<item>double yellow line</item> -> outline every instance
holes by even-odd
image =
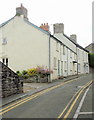
[[[35,94],[34,94],[19,101],[6,107],[2,109],[0,109],[0,115],[2,115],[7,112],[19,106],[20,105],[21,105],[39,96],[54,89],[66,84],[77,80],[79,79],[75,79],[73,80],[67,81],[52,87],[44,90]]]
[[[81,89],[78,90],[69,102],[63,111],[62,112],[58,117],[58,119],[61,118],[63,115],[65,116],[63,117],[63,120],[66,120],[66,118],[68,118],[69,115],[72,110],[78,99],[82,93],[82,92],[84,92],[84,90],[88,87],[94,82],[94,80],[93,81],[91,81],[83,86]],[[64,115],[65,112],[67,113]],[[67,110],[67,109],[69,109]],[[69,106],[70,106],[70,107]],[[69,107],[69,108],[68,107]],[[67,112],[66,111],[67,111]]]

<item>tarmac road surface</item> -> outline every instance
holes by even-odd
[[[37,93],[28,97],[26,97],[20,100],[14,102],[10,104],[3,107],[1,111],[0,109],[0,114],[3,118],[59,118],[65,118],[64,120],[68,118],[85,118],[89,119],[90,117],[92,120],[92,114],[93,116],[94,112],[92,108],[93,104],[92,91],[93,87],[93,81],[92,76],[91,74],[87,74],[80,77],[69,81],[63,82],[58,85],[56,85],[43,91]]]

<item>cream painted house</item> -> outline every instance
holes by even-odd
[[[77,44],[76,39],[76,35],[71,35],[69,38],[68,36],[64,34],[64,26],[62,23],[54,24],[54,35],[51,35],[49,31],[49,25],[47,24],[43,24],[39,27],[29,22],[27,16],[27,9],[22,6],[24,5],[21,5],[21,7],[16,8],[16,15],[12,18],[6,22],[0,25],[0,61],[7,65],[13,70],[16,72],[16,71],[20,70],[20,71],[39,66],[46,66],[49,70],[53,70],[53,74],[50,75],[50,80],[56,79],[60,76],[66,76],[78,74],[89,73],[88,58],[88,51],[84,49],[84,48]]]

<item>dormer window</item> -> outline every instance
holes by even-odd
[[[5,38],[3,38],[2,43],[2,45],[6,45],[7,43],[7,39]]]

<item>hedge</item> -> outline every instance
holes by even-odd
[[[88,56],[89,61],[89,65],[94,68],[94,54],[93,53],[89,53]]]

